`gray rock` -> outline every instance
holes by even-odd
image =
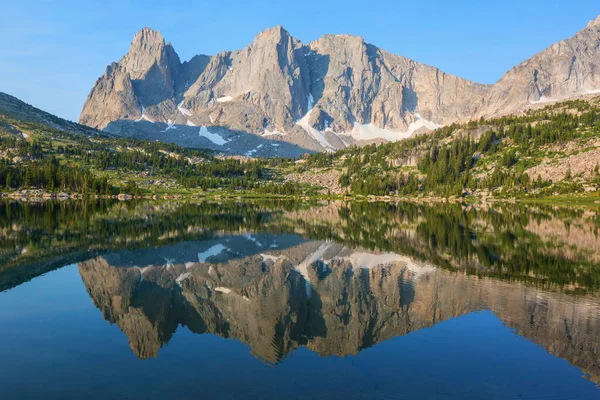
[[[554,44],[548,48],[511,69],[494,85],[486,96],[484,105],[477,115],[486,117],[510,114],[540,103],[552,102],[569,98],[580,97],[587,94],[600,93],[600,16],[595,21],[591,21],[586,28],[570,38]]]
[[[80,117],[81,124],[146,139],[155,139],[165,128],[159,124],[151,130],[149,122],[168,124],[202,126],[237,135],[241,133],[259,138],[261,142],[273,140],[290,143],[306,151],[321,151],[384,140],[396,140],[454,122],[513,113],[547,102],[585,95],[600,90],[600,17],[573,37],[554,45],[512,69],[494,85],[483,85],[447,74],[437,69],[385,51],[365,42],[362,38],[348,35],[327,35],[305,46],[280,26],[263,31],[244,49],[210,56],[200,55],[182,63],[171,45],[166,43],[159,32],[144,27],[135,37],[127,54],[118,62],[110,65],[91,91]],[[160,140],[181,142],[173,129],[160,135]],[[237,153],[246,153],[254,148],[237,148]],[[147,120],[142,125],[135,120]]]

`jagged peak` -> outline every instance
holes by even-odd
[[[155,47],[161,47],[165,45],[165,41],[160,31],[152,29],[148,27],[144,27],[136,33],[133,40],[131,44],[131,49],[151,49]]]
[[[365,41],[363,37],[349,34],[324,34],[324,35],[308,44],[307,47],[313,50],[315,50],[332,47],[332,46],[336,48],[343,47],[354,50],[365,51],[369,44]]]
[[[127,53],[119,62],[119,66],[122,71],[129,73],[132,79],[141,79],[155,62],[162,66],[168,65],[176,67],[180,62],[179,58],[172,46],[167,44],[160,31],[152,29],[148,27],[144,27],[136,33]]]
[[[345,33],[343,34],[327,34],[323,35],[323,38],[350,40],[351,41],[355,41],[365,43],[363,36],[346,34]]]
[[[149,27],[143,27],[138,31],[134,37],[134,38],[143,37],[158,37],[162,39],[162,35],[160,31],[159,30],[155,30]]]
[[[112,62],[112,63],[106,66],[104,76],[107,77],[111,76],[113,73],[118,67],[118,63],[114,62]]]
[[[591,20],[588,24],[587,27],[600,26],[600,14],[595,20]]]
[[[271,28],[268,28],[262,31],[257,35],[255,36],[254,41],[255,43],[261,41],[272,41],[279,42],[292,36],[287,31],[282,25],[278,25]]]
[[[313,41],[308,44],[309,47],[318,47],[324,44],[324,41],[333,44],[337,46],[348,44],[355,47],[357,46],[362,47],[368,44],[362,36],[353,35],[347,34],[324,34],[319,38]]]

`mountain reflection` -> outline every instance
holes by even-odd
[[[600,383],[600,218],[597,206],[560,208],[544,205],[519,204],[469,205],[360,202],[313,204],[282,202],[98,202],[30,203],[0,201],[0,291],[9,290],[52,270],[76,262],[87,291],[108,322],[117,324],[127,336],[132,350],[140,358],[157,357],[162,346],[168,342],[180,325],[198,334],[208,333],[246,343],[256,358],[270,364],[277,364],[301,345],[325,357],[353,355],[384,340],[436,325],[440,321],[480,310],[490,310],[511,329],[581,369],[592,380]]]
[[[332,240],[312,240],[298,235],[253,234],[223,234],[200,242],[186,242],[167,247],[111,253],[78,263],[80,275],[94,303],[110,323],[115,323],[128,337],[131,349],[141,359],[157,357],[161,347],[169,342],[180,324],[196,334],[208,333],[237,340],[248,345],[256,358],[271,364],[277,364],[298,347],[303,346],[323,356],[340,356],[353,355],[384,340],[433,326],[439,322],[475,311],[488,309],[519,334],[578,367],[595,382],[600,382],[600,307],[598,299],[590,295],[575,295],[556,290],[543,290],[527,283],[468,274],[466,270],[443,268],[434,260],[443,259],[439,252],[427,262],[415,256],[349,246]],[[423,248],[412,239],[405,237],[411,248]],[[544,227],[545,234],[553,234],[552,230]],[[446,262],[456,262],[447,256]]]

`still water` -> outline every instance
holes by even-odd
[[[375,203],[155,203],[77,202],[32,204],[0,202],[0,398],[215,398],[536,399],[600,399],[600,214],[597,208],[561,208],[521,205],[485,207]]]

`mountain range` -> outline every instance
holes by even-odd
[[[227,152],[252,156],[297,155],[309,151],[330,151],[354,144],[398,140],[451,123],[515,113],[546,103],[600,92],[600,16],[574,36],[553,45],[511,69],[494,85],[479,84],[443,72],[438,69],[386,51],[364,41],[361,37],[346,35],[327,35],[305,45],[280,26],[265,30],[256,36],[251,44],[240,50],[223,52],[212,56],[198,55],[183,63],[171,44],[166,43],[160,32],[145,27],[136,34],[128,52],[119,62],[112,62],[96,82],[85,103],[80,118],[81,124],[119,135],[173,142],[190,147],[205,147]]]
[[[173,248],[114,253],[78,263],[79,273],[94,304],[110,324],[116,324],[128,338],[131,349],[141,359],[158,357],[160,349],[171,341],[176,330],[181,326],[196,334],[211,334],[244,342],[256,358],[270,364],[278,364],[300,347],[306,347],[323,357],[355,355],[383,341],[435,325],[448,319],[483,310],[490,310],[507,326],[517,333],[580,368],[587,378],[595,382],[599,381],[596,299],[590,295],[575,303],[570,295],[558,292],[540,292],[537,288],[515,282],[507,282],[446,271],[404,255],[349,248],[330,241],[299,241],[280,248],[276,236],[266,235],[229,236],[205,242],[184,244]],[[261,249],[262,244],[270,244],[269,249]]]

